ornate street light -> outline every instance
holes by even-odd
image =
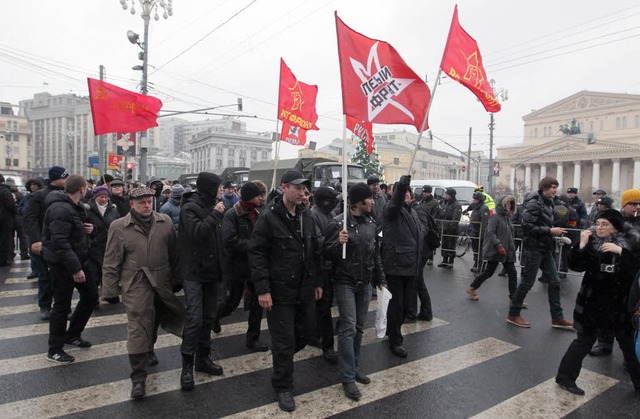
[[[159,8],[163,11],[162,15],[164,19],[168,19],[173,13],[172,4],[173,0],[138,0],[141,10],[140,14],[144,22],[144,28],[143,41],[141,44],[139,35],[130,30],[127,33],[127,37],[131,43],[136,44],[142,49],[141,56],[139,53],[139,57],[143,62],[142,67],[135,65],[134,70],[142,70],[141,91],[144,95],[148,93],[147,81],[148,69],[148,45],[149,25],[152,11],[154,14],[154,20],[158,21],[160,17],[159,12]],[[146,162],[147,158],[146,135],[146,131],[141,133],[140,164],[140,177],[142,182],[146,182]],[[136,0],[119,0],[123,10],[129,9],[132,15],[136,14],[135,4]],[[129,1],[131,4],[129,8]]]

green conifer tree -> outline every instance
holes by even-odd
[[[366,176],[368,177],[374,174],[378,175],[381,180],[384,180],[384,169],[380,162],[378,153],[377,152],[377,146],[374,141],[373,147],[373,151],[371,155],[367,154],[367,150],[365,142],[361,140],[357,142],[354,154],[351,159],[351,163],[357,164],[364,167]]]

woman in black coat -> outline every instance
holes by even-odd
[[[580,272],[585,272],[574,310],[574,327],[577,331],[577,337],[570,345],[561,361],[556,378],[556,383],[565,390],[578,395],[585,395],[584,391],[576,385],[576,380],[580,372],[583,360],[594,344],[599,330],[614,330],[616,339],[622,351],[627,368],[636,392],[640,394],[640,365],[635,354],[633,332],[627,305],[631,285],[640,266],[640,237],[637,232],[625,224],[621,214],[614,209],[606,209],[599,214],[593,229],[582,231],[579,243],[573,247],[569,256],[569,269]]]

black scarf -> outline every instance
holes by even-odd
[[[149,236],[152,224],[153,219],[153,215],[151,215],[144,217],[138,213],[132,208],[130,211],[131,216],[135,224],[141,227],[146,236]]]

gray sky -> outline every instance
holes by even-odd
[[[245,113],[259,118],[244,118],[251,131],[275,131],[280,56],[284,59],[300,81],[319,86],[317,105],[319,131],[309,131],[308,138],[321,146],[342,135],[342,109],[334,17],[334,9],[347,25],[367,36],[391,43],[418,75],[427,75],[432,91],[456,1],[382,0],[173,0],[173,17],[150,22],[150,94],[162,99],[165,109],[184,110],[235,103],[238,96],[243,97]],[[640,3],[636,0],[597,1],[593,0],[532,1],[494,0],[461,0],[457,2],[461,26],[478,42],[488,76],[496,80],[496,86],[508,89],[508,99],[496,117],[495,146],[512,145],[523,141],[522,115],[583,90],[640,94]],[[5,1],[0,36],[0,100],[16,104],[38,92],[87,94],[86,77],[98,77],[98,65],[106,65],[108,82],[137,91],[141,73],[130,68],[138,64],[137,47],[127,42],[126,31],[130,29],[142,35],[143,27],[138,0],[135,15],[122,9],[119,0]],[[429,121],[433,134],[466,151],[469,126],[473,127],[474,149],[488,150],[488,114],[468,89],[446,78],[436,91]],[[415,133],[413,126],[374,126],[374,131],[405,129]],[[282,156],[293,157],[299,148],[283,143]],[[436,140],[433,147],[452,153],[452,149]]]

